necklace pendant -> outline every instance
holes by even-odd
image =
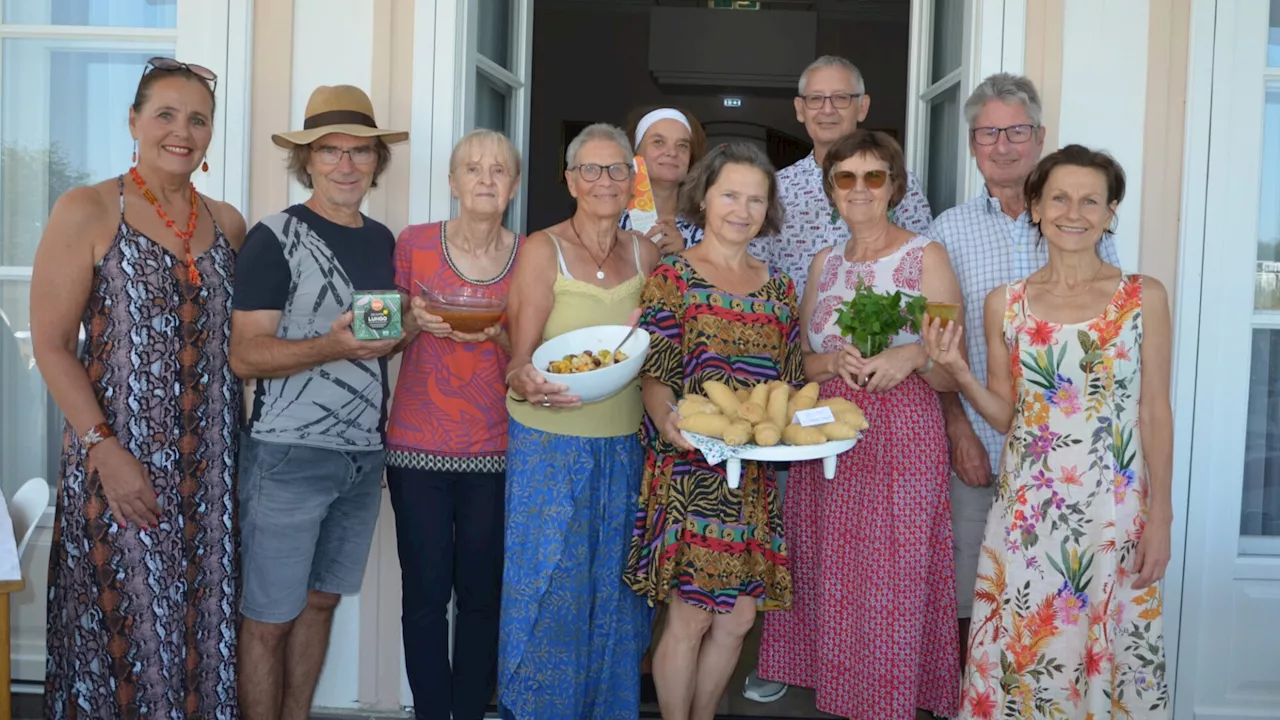
[[[596,274],[596,277],[601,280],[605,279],[605,274],[603,270],[598,270]]]

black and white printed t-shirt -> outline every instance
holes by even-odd
[[[265,218],[250,230],[237,260],[233,306],[238,311],[281,310],[277,337],[292,340],[325,336],[335,318],[351,309],[353,295],[358,291],[394,289],[394,236],[386,226],[364,215],[362,228],[340,225],[324,218],[304,205],[297,205]],[[344,449],[377,450],[383,447],[388,396],[387,359],[370,360],[336,360],[287,377],[258,379],[249,427],[250,435],[258,441]]]

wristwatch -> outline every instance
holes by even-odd
[[[110,425],[104,422],[93,426],[82,436],[81,440],[85,455],[86,455],[97,445],[109,438],[115,437],[115,434]]]

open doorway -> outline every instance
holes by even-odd
[[[743,140],[758,143],[780,168],[809,152],[809,141],[794,112],[795,82],[806,64],[821,54],[846,56],[862,70],[872,102],[864,127],[887,131],[903,143],[907,126],[910,1],[860,3],[852,0],[787,0],[759,3],[760,10],[709,10],[707,0],[536,0],[533,4],[532,70],[529,126],[526,228],[531,232],[563,220],[574,208],[561,177],[564,149],[575,132],[591,122],[602,121],[624,126],[629,113],[638,107],[664,104],[687,108],[704,126],[710,144]],[[704,40],[694,51],[676,37],[674,47],[651,35],[651,23],[661,29],[667,26],[653,15],[674,12],[706,14],[721,26],[746,13],[782,19],[768,23],[775,33],[764,42],[730,43],[731,33],[703,34]],[[747,55],[777,57],[779,64],[767,63],[777,78],[748,78],[737,85],[728,84],[727,72],[717,74],[714,68],[742,64]],[[687,76],[669,70],[671,58],[699,56],[724,58],[721,62],[698,61]]]
[[[812,147],[793,106],[798,76],[806,65],[821,54],[847,57],[862,70],[871,100],[870,113],[862,126],[887,132],[906,145],[911,7],[910,1],[792,0],[759,3],[760,10],[710,10],[707,0],[537,0],[533,3],[532,58],[528,128],[525,226],[529,232],[556,224],[573,213],[573,203],[563,183],[564,151],[577,132],[593,121],[623,125],[636,107],[670,105],[687,109],[703,124],[710,145],[745,140],[759,145],[780,169],[806,156]],[[759,619],[744,648],[737,670],[719,709],[721,717],[831,718],[815,709],[811,691],[793,687],[782,699],[764,705],[742,697],[743,682],[756,664],[761,629]],[[702,23],[744,23],[743,13],[754,13],[740,33],[720,32],[704,24],[697,49],[680,44],[689,31],[672,25],[672,13],[700,13]],[[657,717],[657,706],[650,696],[641,708],[646,717]],[[772,76],[750,76],[751,67]],[[719,62],[697,59],[697,55],[723,59]],[[681,57],[687,68],[671,61]]]

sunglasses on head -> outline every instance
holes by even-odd
[[[144,76],[153,70],[170,71],[184,70],[209,84],[212,90],[216,90],[217,76],[212,70],[201,65],[184,63],[171,58],[163,57],[153,57],[147,61],[143,72]]]
[[[883,188],[889,177],[888,171],[882,170],[872,170],[860,175],[851,171],[836,171],[831,174],[831,180],[838,189],[845,190],[850,190],[856,187],[859,176],[868,190],[877,190]]]

